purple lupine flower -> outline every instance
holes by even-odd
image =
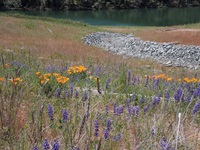
[[[200,97],[200,83],[198,87],[196,90],[196,92],[195,90],[193,94],[194,98]]]
[[[152,100],[151,107],[158,105],[160,101],[160,99],[155,96],[154,96]]]
[[[152,136],[153,135],[155,135],[155,129],[154,125],[151,129]]]
[[[68,114],[67,110],[62,110],[62,120],[65,124],[68,120]]]
[[[131,113],[131,109],[129,105],[127,107],[128,114],[130,117]]]
[[[140,78],[138,76],[137,81],[138,86],[140,83]]]
[[[78,98],[79,97],[79,93],[77,89],[75,93],[75,98]]]
[[[121,139],[121,134],[119,134],[115,136],[111,139],[114,141],[117,141]]]
[[[61,90],[59,87],[55,92],[55,96],[56,98],[60,98]]]
[[[130,84],[131,76],[131,72],[132,71],[128,70],[127,80],[128,86]]]
[[[139,114],[139,107],[137,106],[133,106],[132,109],[132,113],[134,116]]]
[[[198,102],[194,105],[193,112],[193,114],[196,115],[198,111],[199,113],[200,111],[200,101]]]
[[[69,98],[70,96],[69,92],[65,92],[65,98]]]
[[[75,147],[71,150],[80,150],[80,148],[79,147]]]
[[[60,146],[58,142],[59,141],[54,141],[53,145],[52,146],[52,150],[59,150]]]
[[[72,83],[70,85],[70,96],[72,99],[74,91],[74,87]]]
[[[35,147],[31,150],[40,150],[36,147]]]
[[[137,81],[137,77],[134,77],[132,83],[132,85],[135,85]]]
[[[180,101],[183,94],[182,88],[181,90],[180,88],[176,91],[176,95],[175,93],[174,97],[176,101]]]
[[[160,79],[155,79],[154,84],[154,85],[156,88],[159,84],[160,83]]]
[[[94,132],[94,136],[97,137],[99,136],[99,124],[97,120],[94,122],[95,131]]]
[[[118,114],[117,113],[117,103],[115,101],[114,106],[114,115]]]
[[[130,99],[128,97],[126,100],[127,105],[131,104],[130,103]]]
[[[106,127],[108,131],[110,131],[111,123],[111,121],[108,117],[106,120]]]
[[[144,112],[145,113],[146,113],[148,109],[148,105],[147,105],[143,108]]]
[[[106,106],[105,108],[106,114],[108,114],[109,109],[107,105]]]
[[[48,73],[52,73],[55,69],[55,66],[46,66],[46,69]]]
[[[149,76],[146,76],[145,86],[146,88],[149,82]]]
[[[106,81],[106,85],[105,88],[108,89],[108,86],[111,81],[111,79],[109,77]]]
[[[169,84],[168,82],[164,82],[164,86],[166,89]]]
[[[109,131],[110,130],[106,129],[104,131],[104,139],[107,140],[109,139]]]
[[[101,71],[101,67],[97,67],[96,72],[95,70],[96,76],[100,76]]]
[[[142,96],[140,99],[140,103],[144,103],[145,101],[145,100]]]
[[[188,94],[187,98],[187,102],[190,103],[192,98],[191,94]]]
[[[53,122],[54,119],[53,115],[54,113],[52,105],[49,104],[48,107],[48,115],[51,121],[52,120]]]
[[[168,100],[169,100],[170,96],[169,91],[168,93],[168,89],[165,93],[165,99]]]
[[[51,148],[50,147],[49,143],[47,139],[45,139],[43,145],[43,150],[47,150]]]
[[[84,98],[83,96],[84,100],[85,102],[88,98],[88,94],[86,90],[84,92]]]
[[[117,114],[118,115],[122,114],[124,110],[124,106],[120,106],[116,108]]]
[[[167,141],[165,138],[162,138],[160,143],[161,149],[162,150],[170,150],[171,148],[170,147],[170,143],[168,142]]]
[[[135,99],[135,94],[133,93],[131,97],[132,101],[136,100]]]

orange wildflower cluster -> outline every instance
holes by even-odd
[[[52,73],[54,74],[49,73],[41,75],[41,73],[40,72],[36,72],[37,77],[40,79],[40,83],[43,84],[46,82],[50,82],[49,81],[53,75],[55,77],[57,82],[63,84],[65,84],[68,80],[69,82],[69,78],[63,76],[58,73]]]
[[[149,77],[152,78],[159,79],[163,79],[167,81],[172,81],[172,78],[167,76],[164,74],[158,74],[160,75],[156,75]]]
[[[15,85],[20,84],[18,83],[22,82],[22,79],[18,78],[12,78],[14,79],[10,79],[10,83],[11,82]]]
[[[6,68],[10,68],[11,67],[10,64],[6,64],[8,63],[4,64],[5,69]]]
[[[0,81],[3,82],[4,80],[4,78],[2,77],[0,77]]]
[[[190,78],[186,78],[182,79],[178,79],[178,82],[182,82],[193,83],[200,83],[200,79],[193,78],[189,79]],[[159,79],[163,79],[167,81],[172,81],[172,77],[169,77],[164,74],[158,74],[160,75],[156,75],[149,77],[152,78]]]
[[[68,80],[69,82],[69,78],[62,76],[58,76],[56,80],[57,80],[58,83],[62,83],[63,84],[67,82]]]
[[[200,79],[193,78],[189,79],[190,78],[185,78],[182,80],[188,83],[200,83]],[[183,79],[179,79],[179,82],[183,81],[181,80]]]
[[[68,72],[69,76],[70,74],[81,73],[87,70],[88,69],[83,66],[75,66],[73,67],[69,67]]]

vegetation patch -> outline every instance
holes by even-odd
[[[183,69],[185,68],[164,67],[148,60],[133,59],[125,58],[106,53],[96,48],[84,45],[81,41],[81,37],[94,31],[103,30],[98,28],[90,28],[86,26],[73,25],[37,20],[0,16],[0,35],[1,39],[0,44],[0,129],[0,149],[52,149],[56,150],[75,149],[135,149],[190,149],[195,150],[200,148],[200,135],[199,131],[200,121],[200,79],[199,72]],[[24,26],[30,20],[36,26],[33,30]]]

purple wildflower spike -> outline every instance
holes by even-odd
[[[117,103],[115,101],[114,106],[114,115],[118,114],[117,113]]]
[[[151,107],[158,105],[160,101],[160,99],[155,96],[154,96],[152,100]]]
[[[135,116],[139,114],[139,107],[137,106],[133,106],[132,109],[132,114]]]
[[[147,105],[143,108],[144,112],[145,113],[146,113],[148,109],[148,105]]]
[[[110,131],[111,123],[111,121],[108,117],[106,120],[106,126],[108,131]]]
[[[131,97],[132,101],[136,100],[135,99],[135,94],[133,93]]]
[[[146,76],[145,88],[146,86],[147,88],[147,86],[149,82],[149,76]]]
[[[52,120],[53,122],[54,118],[53,115],[54,111],[53,113],[53,109],[52,105],[49,104],[48,107],[48,115],[51,121]]]
[[[70,85],[70,96],[72,99],[74,91],[74,87],[72,83]]]
[[[65,124],[68,120],[68,114],[67,110],[62,110],[62,119]]]
[[[84,100],[85,102],[88,98],[88,94],[86,90],[84,92]]]
[[[107,140],[109,139],[109,131],[110,130],[106,129],[104,131],[104,139]]]
[[[131,104],[130,103],[130,99],[128,97],[126,100],[127,105]]]
[[[194,94],[194,98],[200,97],[200,83],[198,87],[196,90],[195,92],[194,90],[193,96]]]
[[[179,102],[181,100],[183,93],[182,89],[179,88],[176,92],[175,97],[174,95],[175,100]]]
[[[43,150],[47,150],[51,148],[50,147],[49,143],[47,139],[45,139],[43,145]]]
[[[97,120],[96,120],[94,124],[95,127],[94,136],[97,137],[99,136],[99,124]]]
[[[111,81],[111,79],[109,77],[106,81],[106,85],[105,88],[108,89],[109,84]]]
[[[109,111],[109,110],[108,106],[106,105],[105,109],[106,113],[107,115]]]
[[[127,106],[127,110],[129,117],[131,114],[131,109],[129,105]]]
[[[187,102],[190,103],[192,98],[191,94],[188,94],[187,98]]]
[[[151,130],[152,135],[155,135],[155,127],[153,126]]]
[[[120,106],[116,108],[117,114],[117,115],[121,115],[122,114],[124,110],[124,106]]]
[[[36,147],[35,147],[31,150],[40,150]]]
[[[162,138],[160,143],[161,149],[162,150],[170,150],[171,148],[170,147],[170,143],[168,142],[167,141],[165,138]]]
[[[119,134],[115,136],[111,139],[114,141],[117,141],[121,139],[121,134]]]
[[[169,92],[167,90],[165,93],[165,99],[168,100],[169,100],[170,96]]]
[[[59,87],[55,92],[55,96],[56,98],[60,98],[61,90]]]
[[[79,97],[79,93],[77,89],[75,93],[75,98],[78,98]]]
[[[196,115],[198,111],[199,113],[200,111],[200,101],[198,102],[194,105],[193,112],[193,114]]]
[[[128,70],[127,80],[128,86],[130,84],[131,76],[131,72],[132,71]]]
[[[59,150],[60,146],[58,142],[59,141],[54,141],[53,145],[52,146],[52,150]]]

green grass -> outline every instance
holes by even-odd
[[[99,66],[84,64],[88,70],[80,73],[72,74],[68,74],[69,67],[62,63],[63,60],[59,63],[48,65],[43,62],[33,55],[23,50],[19,52],[12,53],[2,50],[1,71],[1,76],[5,80],[0,82],[1,90],[1,109],[0,118],[1,132],[0,145],[2,149],[10,148],[11,149],[31,149],[35,146],[42,150],[44,140],[47,139],[51,144],[55,140],[59,142],[61,149],[71,149],[77,145],[81,150],[88,146],[93,149],[98,146],[101,138],[101,149],[132,149],[136,147],[143,149],[161,149],[160,143],[163,137],[171,143],[171,147],[175,147],[176,131],[178,120],[178,113],[182,114],[180,131],[178,145],[179,149],[198,149],[199,145],[198,132],[193,132],[198,130],[200,113],[199,110],[195,116],[193,114],[194,105],[199,101],[198,97],[192,96],[192,100],[188,103],[187,98],[189,94],[187,85],[191,87],[196,91],[198,87],[198,83],[180,83],[173,78],[174,82],[167,82],[162,78],[158,83],[156,79],[149,79],[147,85],[144,76],[136,76],[137,69],[128,71],[129,68],[123,65],[117,66]],[[58,73],[71,79],[64,84],[57,83],[56,78],[52,73]],[[174,99],[175,92],[180,86],[183,91],[185,97],[183,101]],[[42,74],[50,72],[49,81],[42,84],[39,75],[34,74],[39,71]],[[108,117],[111,122],[108,139],[104,140],[104,130],[107,128],[106,121]],[[98,94],[97,89],[97,84],[94,78],[96,77],[100,78],[100,88],[103,94]],[[69,115],[67,121],[63,122],[62,110],[67,110]],[[94,137],[95,128],[94,121],[99,122],[98,137]],[[23,82],[17,82],[15,86],[9,79],[20,78]],[[54,119],[49,118],[49,106],[52,106],[53,111],[52,116]],[[166,89],[170,95],[169,101],[165,99]],[[157,103],[153,103],[153,96],[160,99]],[[106,80],[110,77],[110,81],[106,89]],[[55,92],[60,88],[60,94]],[[155,127],[155,133],[150,132]],[[135,111],[137,105],[139,112]],[[147,111],[142,110],[147,106]],[[130,94],[134,94],[134,100]],[[108,112],[104,111],[108,106]],[[116,109],[113,108],[116,102]],[[117,137],[117,141],[113,140]]]

